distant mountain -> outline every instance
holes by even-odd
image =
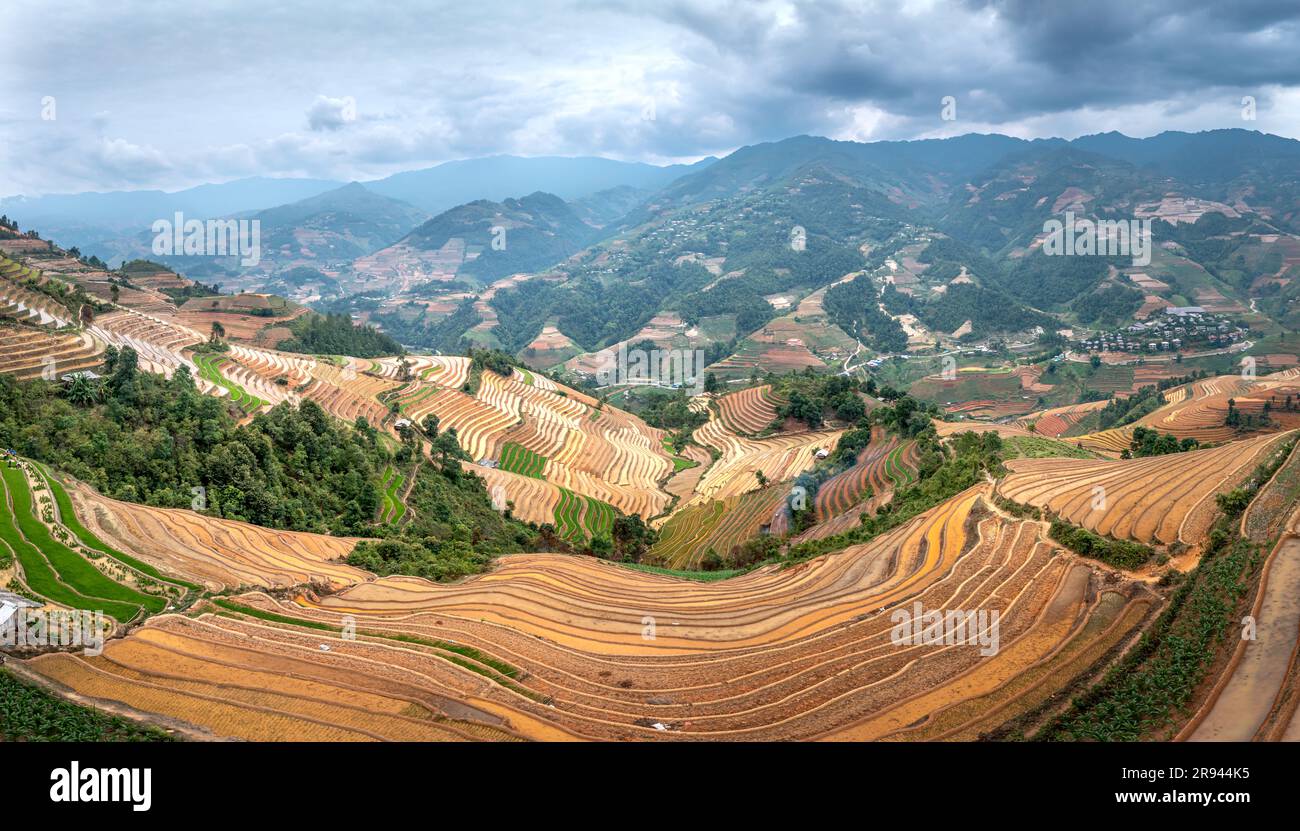
[[[564,200],[578,199],[608,189],[626,186],[648,191],[657,190],[684,175],[703,169],[717,160],[711,157],[691,165],[658,166],[592,157],[519,157],[505,155],[449,162],[427,169],[400,173],[365,185],[374,192],[407,202],[433,214],[470,202],[483,199],[497,201],[539,191],[554,194]]]
[[[321,265],[349,261],[384,247],[403,237],[428,217],[426,213],[406,203],[374,193],[361,184],[353,183],[303,200],[254,213],[251,218],[261,221],[264,269],[271,271],[286,267]]]
[[[263,209],[304,199],[338,187],[344,183],[317,179],[282,179],[256,177],[219,184],[207,184],[171,193],[158,190],[93,192],[32,197],[17,196],[0,199],[0,211],[16,219],[24,227],[40,227],[45,234],[55,238],[57,227],[93,226],[118,229],[148,227],[155,219],[170,218],[175,211],[182,211],[190,218],[204,219]]]
[[[14,218],[25,228],[39,227],[50,239],[117,262],[136,249],[136,237],[158,219],[169,219],[179,210],[190,220],[241,215],[294,203],[341,188],[347,183],[331,180],[254,177],[218,184],[207,184],[175,192],[157,190],[92,192],[34,197],[14,196],[0,199],[0,212]],[[427,217],[476,200],[502,200],[542,190],[567,200],[587,197],[599,192],[626,187],[650,193],[684,175],[705,168],[716,160],[712,156],[691,165],[660,166],[595,158],[497,156],[448,162],[427,169],[405,172],[362,184],[370,193],[409,204]]]
[[[556,264],[590,244],[597,236],[597,230],[582,221],[566,202],[554,194],[536,192],[519,199],[507,199],[502,202],[477,200],[444,212],[418,227],[398,243],[400,247],[427,252],[455,248],[461,261],[455,275],[487,282],[519,272],[534,271]]]
[[[583,220],[596,227],[603,227],[621,219],[652,196],[654,191],[624,185],[613,188],[606,189],[572,201],[568,203]]]
[[[780,141],[744,147],[708,167],[677,179],[655,197],[654,202],[664,204],[688,204],[781,185],[814,168],[888,194],[901,203],[934,199],[957,180],[982,169],[1025,145],[1025,141],[1000,135],[972,134],[950,139],[862,143],[802,135]]]
[[[1084,136],[1071,141],[1072,146],[1195,183],[1208,182],[1225,182],[1248,172],[1283,169],[1293,174],[1300,163],[1300,141],[1243,129],[1225,129],[1196,133],[1169,131],[1148,138],[1136,139],[1114,132]]]

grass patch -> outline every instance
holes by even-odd
[[[1013,436],[1003,439],[1006,450],[1004,457],[1008,459],[1017,458],[1065,458],[1094,459],[1100,457],[1091,451],[1065,442],[1043,437]]]
[[[638,563],[628,563],[614,562],[618,566],[638,571],[681,578],[701,582],[714,582],[730,578],[745,573],[751,569],[732,569],[712,571],[701,571],[677,569]]]

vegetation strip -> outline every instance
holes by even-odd
[[[403,634],[389,634],[366,630],[358,630],[358,634],[379,639],[425,646],[453,654],[458,657],[442,656],[451,662],[510,687],[514,689],[515,685],[509,683],[520,676],[520,670],[505,662],[485,654],[471,647],[440,640],[427,639]],[[213,597],[212,602],[225,610],[270,622],[342,634],[342,628],[325,623],[273,613],[236,603],[226,599]],[[531,697],[536,693],[515,689]]]
[[[61,524],[68,528],[85,546],[99,551],[148,576],[157,580],[181,586],[195,592],[202,592],[202,586],[175,578],[165,576],[151,565],[110,547],[87,529],[78,519],[70,499],[65,489],[52,473],[47,466],[33,462],[33,466],[37,469],[53,495],[58,508]]]
[[[144,608],[157,612],[165,607],[165,599],[142,594],[113,581],[71,549],[54,539],[32,511],[32,501],[22,469],[6,467],[0,468],[9,498],[5,502],[5,511],[0,517],[0,536],[14,551],[23,567],[24,578],[31,590],[52,601],[77,609],[103,612],[122,622],[132,619]]]

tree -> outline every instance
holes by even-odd
[[[712,372],[708,372],[705,377],[704,386],[705,393],[714,393],[718,391],[720,385],[716,374]]]
[[[79,406],[85,406],[95,403],[97,390],[91,380],[83,374],[77,374],[65,390],[65,396],[69,402]]]
[[[440,423],[439,417],[435,414],[430,413],[423,420],[423,428],[425,432],[429,437],[437,436]]]
[[[1102,363],[1100,356],[1096,354],[1090,356],[1089,362],[1092,368],[1096,369],[1100,367]]]
[[[118,285],[112,284],[110,288],[110,294],[111,300],[114,304],[118,303],[120,295],[120,289]]]
[[[210,342],[215,343],[221,342],[226,337],[226,331],[223,325],[218,321],[214,320],[211,325],[211,335]]]
[[[430,449],[432,454],[437,457],[442,468],[445,472],[450,468],[455,467],[454,462],[461,459],[469,460],[469,456],[460,446],[457,438],[455,429],[451,428],[433,438]]]

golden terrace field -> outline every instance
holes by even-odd
[[[100,538],[167,573],[233,594],[201,601],[183,614],[160,614],[110,644],[100,658],[56,653],[25,662],[28,669],[83,696],[186,722],[200,735],[249,739],[390,740],[974,740],[1069,694],[1080,678],[1092,678],[1163,606],[1165,594],[1059,549],[1041,522],[1012,518],[993,505],[994,494],[1049,508],[1090,529],[1151,542],[1201,544],[1214,516],[1213,496],[1237,484],[1287,436],[1267,435],[1153,460],[1015,459],[1002,480],[977,485],[881,535],[796,565],[763,567],[719,582],[696,582],[571,555],[525,554],[502,557],[489,573],[448,585],[410,577],[381,578],[339,563],[355,541],[283,532],[108,500],[80,486],[71,490],[79,519]],[[459,368],[430,361],[389,378],[385,363],[301,364],[266,352],[232,356],[265,375],[299,372],[319,385],[378,384],[395,394],[407,417],[431,401],[453,400],[511,416],[499,431],[481,433],[504,465],[522,464],[516,447],[545,458],[542,476],[467,463],[526,520],[584,524],[596,509],[551,475],[584,461],[564,456],[574,433],[609,450],[602,472],[616,459],[634,477],[633,449],[665,462],[653,490],[683,474],[699,477],[666,521],[651,560],[674,567],[697,567],[710,549],[722,553],[769,528],[781,533],[791,479],[816,464],[816,449],[833,449],[840,431],[794,432],[754,438],[729,429],[716,410],[697,434],[719,453],[673,475],[661,437],[625,413],[544,387],[533,373],[484,377],[475,395],[421,379]],[[853,464],[818,487],[808,539],[847,530],[916,478],[917,445],[878,430]],[[898,641],[895,614],[918,604],[927,609],[995,610],[1000,614],[997,653],[981,654],[979,645]],[[1280,556],[1271,579],[1276,595],[1292,583]],[[1291,714],[1272,708],[1273,731],[1285,733]],[[1275,598],[1271,620],[1284,628],[1288,606]],[[1094,509],[1094,484],[1103,486],[1107,499]],[[754,471],[763,470],[773,484],[761,488]]]
[[[1204,450],[1128,460],[1042,459],[1013,460],[1006,464],[1011,473],[999,482],[998,493],[1016,502],[1047,508],[1073,523],[1105,535],[1147,543],[1197,542],[1209,528],[1215,513],[1214,496],[1240,484],[1283,437],[1279,435],[1269,435]]]
[[[457,737],[559,739],[926,739],[974,737],[1045,701],[1136,628],[1157,599],[1139,583],[1101,584],[1091,568],[1054,551],[1036,522],[1012,520],[990,511],[981,485],[875,540],[787,569],[769,567],[719,583],[697,583],[629,570],[596,560],[549,554],[505,557],[496,571],[453,586],[397,577],[359,583],[327,597],[304,592],[280,599],[256,592],[233,596],[212,612],[155,618],[93,659],[56,654],[30,661],[30,668],[85,695],[183,719],[217,735],[250,738],[453,739]],[[929,608],[1000,610],[1000,650],[990,658],[976,648],[892,642],[890,613],[919,601]],[[340,627],[354,619],[357,639],[343,639]]]
[[[1253,379],[1232,375],[1209,378],[1164,391],[1166,404],[1128,425],[1069,439],[1090,449],[1116,453],[1128,448],[1134,426],[1143,426],[1180,438],[1194,438],[1202,443],[1232,441],[1243,434],[1226,422],[1230,400],[1241,413],[1261,417],[1267,401],[1271,426],[1253,429],[1256,433],[1300,428],[1300,408],[1285,409],[1286,397],[1300,402],[1300,370],[1292,369]],[[1054,410],[1043,411],[1049,427],[1055,423],[1050,417]]]
[[[202,387],[206,393],[278,403],[313,400],[346,424],[363,417],[392,437],[402,417],[421,426],[430,415],[455,432],[494,501],[578,544],[608,533],[618,513],[639,513],[662,534],[639,568],[558,552],[505,555],[486,573],[445,585],[414,577],[378,577],[343,562],[357,540],[277,531],[193,513],[118,502],[69,482],[70,510],[90,534],[137,561],[129,589],[155,568],[175,590],[98,656],[56,652],[20,662],[23,669],[87,699],[182,722],[194,737],[263,740],[415,741],[518,740],[970,740],[1032,733],[1052,709],[1078,694],[1150,625],[1172,594],[1149,574],[1125,575],[1061,549],[1038,519],[1017,518],[999,497],[1048,509],[1097,533],[1200,550],[1217,515],[1214,496],[1240,484],[1289,437],[1281,420],[1262,436],[1229,435],[1222,446],[1151,459],[1023,458],[927,510],[894,514],[898,524],[864,542],[840,542],[812,560],[792,558],[733,575],[695,573],[687,580],[652,567],[699,568],[763,535],[793,532],[789,500],[794,480],[834,453],[845,431],[774,425],[780,401],[767,385],[694,399],[689,406],[709,417],[678,456],[666,435],[635,416],[525,368],[500,375],[449,355],[371,359],[294,355],[233,343]],[[1283,508],[1292,491],[1271,483],[1241,528],[1273,546],[1257,609],[1269,649],[1244,648],[1200,716],[1202,735],[1292,737],[1296,609],[1295,518]],[[825,540],[914,500],[923,444],[877,429],[866,447],[818,485],[795,541]],[[166,373],[195,363],[190,347],[207,338],[167,317],[119,309],[85,330],[94,344],[138,345],[144,369]],[[1233,397],[1245,413],[1300,382],[1280,374],[1256,381],[1211,379],[1167,393],[1168,404],[1145,417],[1196,433],[1213,430],[1217,403]],[[973,644],[899,638],[898,621],[918,607],[930,610],[981,610],[1000,614],[993,651],[993,630],[976,627]],[[1013,425],[946,421],[935,426],[942,439],[971,428],[1013,437],[1066,434],[1094,405],[1042,412]],[[184,580],[217,596],[184,595]],[[1028,390],[1037,379],[1008,375]],[[1126,445],[1131,425],[1113,432]]]
[[[154,508],[109,499],[82,485],[68,489],[79,520],[100,539],[153,565],[166,574],[175,575],[216,590],[245,586],[286,587],[310,583],[337,586],[349,585],[367,578],[367,573],[338,562],[354,548],[355,539],[267,529],[241,522],[208,517],[187,510]]]

